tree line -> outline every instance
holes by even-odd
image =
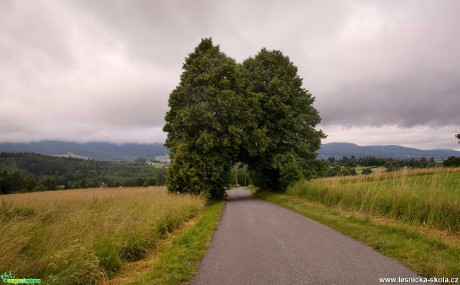
[[[112,162],[48,156],[34,153],[8,153],[2,152],[0,155],[0,194],[6,194],[20,192],[66,189],[89,188],[100,187],[103,182],[107,187],[132,186],[144,186],[165,185],[167,181],[167,169],[155,168],[140,160],[132,162]]]
[[[370,157],[355,158],[354,156],[349,157],[345,156],[340,159],[336,159],[333,157],[329,157],[328,160],[329,165],[338,165],[350,167],[363,166],[384,166],[390,170],[391,170],[391,165],[394,165],[400,168],[404,167],[421,168],[426,168],[438,166],[434,158],[430,158],[428,159],[424,157],[419,158],[401,159]]]
[[[438,162],[433,158],[428,158],[423,157],[419,158],[401,159],[370,157],[355,158],[354,156],[349,157],[345,156],[337,160],[335,157],[329,157],[324,163],[323,170],[320,175],[324,177],[337,176],[344,176],[362,174],[372,174],[372,167],[384,167],[386,172],[396,171],[406,167],[412,169],[440,167],[438,166],[451,167],[460,166],[460,157],[450,157],[442,162]],[[363,167],[360,173],[355,168],[359,166]]]
[[[169,168],[169,176],[168,189],[173,192],[202,193],[213,199],[222,198],[229,183],[232,166],[240,162],[246,165],[255,185],[267,189],[282,191],[291,183],[302,178],[316,177],[318,168],[316,154],[324,134],[315,128],[320,122],[319,112],[313,107],[314,98],[302,85],[302,80],[297,73],[297,67],[282,52],[263,49],[255,56],[238,63],[232,58],[221,52],[219,46],[213,44],[212,39],[203,39],[195,49],[185,60],[179,85],[171,92],[169,99],[169,111],[166,113],[164,131],[168,133],[166,145],[170,150],[171,164]]]
[[[327,160],[318,160],[317,177],[350,176],[361,174],[373,174],[374,168],[383,167],[385,172],[397,171],[406,167],[413,169],[440,167],[453,167],[460,166],[460,157],[450,157],[441,162],[437,161],[433,158],[427,158],[423,157],[419,158],[401,159],[370,157],[357,158],[353,156],[349,157],[345,156],[338,159],[330,156]],[[247,170],[247,165],[240,164],[234,167],[231,172],[231,180],[232,184],[243,185],[247,185],[252,184],[253,178]]]

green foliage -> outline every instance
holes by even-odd
[[[384,166],[387,172],[396,171],[405,167],[413,169],[420,168],[432,168],[438,165],[434,159],[434,158],[427,159],[423,157],[418,159],[413,158],[409,159],[401,160],[390,158],[381,158],[371,157],[355,158],[354,156],[348,157],[344,156],[343,158],[337,159],[333,157],[329,157],[326,163],[327,163],[326,169],[319,175],[325,177],[338,176],[357,175],[357,170],[362,172],[360,174],[368,174],[372,173],[371,167],[375,167]]]
[[[111,162],[48,156],[32,153],[2,153],[0,155],[0,194],[5,194],[23,192],[79,188],[90,188],[99,187],[102,183],[106,183],[109,187],[128,186],[142,186],[165,185],[167,180],[167,170],[162,168],[156,168],[142,161],[126,162]]]
[[[280,51],[269,51],[262,49],[255,57],[247,59],[243,63],[248,78],[249,88],[252,92],[262,95],[259,105],[262,111],[262,115],[259,119],[259,126],[267,130],[268,144],[267,150],[259,156],[246,158],[250,169],[255,173],[255,185],[276,190],[285,190],[287,186],[303,177],[308,178],[314,177],[317,171],[316,166],[313,162],[317,156],[315,152],[319,149],[321,140],[325,135],[320,131],[315,130],[315,126],[321,121],[318,111],[313,107],[314,97],[302,87],[302,80],[297,73],[297,69],[287,56],[283,55]]]
[[[238,163],[232,167],[232,168],[230,172],[230,179],[231,185],[237,185],[246,186],[251,183],[251,178],[249,175],[248,171],[248,167],[246,164]]]
[[[279,51],[268,51],[264,49],[256,56],[248,59],[241,65],[221,52],[211,39],[203,39],[193,52],[186,58],[180,83],[170,95],[168,112],[164,129],[169,134],[165,144],[171,151],[171,161],[169,187],[172,192],[204,193],[211,199],[222,198],[229,183],[229,172],[235,163],[240,162],[248,165],[253,182],[264,188],[283,190],[292,183],[302,178],[310,178],[316,175],[315,153],[325,135],[313,128],[321,121],[318,112],[312,106],[314,99],[309,92],[302,88],[302,80],[297,74],[297,69],[290,60]]]
[[[264,130],[257,127],[258,110],[251,107],[257,105],[259,98],[255,94],[245,91],[241,67],[233,60],[220,51],[219,47],[214,45],[211,39],[203,39],[194,52],[189,55],[184,64],[180,83],[170,95],[169,102],[170,109],[165,117],[166,121],[164,128],[168,135],[165,145],[170,148],[171,165],[169,169],[170,179],[168,185],[171,192],[206,193],[210,199],[218,199],[223,197],[225,188],[228,184],[228,173],[233,163],[235,163],[243,145],[247,154],[254,155],[264,149]]]
[[[452,156],[443,161],[443,166],[447,167],[451,167],[460,166],[460,157],[456,157]]]
[[[225,189],[224,187],[228,184],[228,179],[227,175],[231,165],[229,161],[217,155],[201,155],[197,153],[189,151],[184,148],[177,148],[172,156],[172,163],[169,169],[170,177],[168,184],[169,190],[173,192],[181,192],[198,194],[203,193],[207,194],[208,198],[215,199],[221,198],[220,195],[222,195]]]
[[[326,172],[325,170],[324,176],[328,177],[337,176],[350,176],[357,175],[355,168],[346,166],[335,165],[328,168]]]

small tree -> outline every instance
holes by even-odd
[[[460,166],[460,157],[449,156],[446,160],[443,161],[443,166],[448,167],[455,167]]]

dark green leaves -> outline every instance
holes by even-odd
[[[186,60],[180,84],[170,95],[169,103],[170,109],[166,116],[166,123],[164,130],[169,134],[165,145],[171,149],[172,164],[170,170],[170,180],[169,187],[171,191],[181,192],[205,193],[212,198],[223,198],[225,188],[228,184],[228,171],[236,160],[243,145],[254,145],[246,142],[252,133],[260,135],[260,131],[256,131],[257,125],[257,96],[247,92],[244,87],[241,67],[232,59],[220,52],[219,47],[213,45],[211,39],[204,39]],[[250,152],[256,153],[252,146]],[[256,106],[255,111],[250,106]]]
[[[228,183],[228,173],[232,165],[237,162],[247,163],[254,173],[255,182],[263,186],[278,189],[283,188],[302,177],[311,177],[312,170],[308,163],[316,158],[315,152],[319,147],[322,132],[314,129],[320,120],[319,114],[312,106],[314,99],[302,86],[302,79],[298,77],[296,67],[280,51],[268,51],[264,49],[255,57],[247,60],[241,65],[220,51],[219,47],[214,45],[211,39],[203,39],[194,52],[189,55],[184,64],[180,83],[170,95],[169,102],[170,109],[167,114],[164,129],[168,134],[166,145],[171,151],[172,164],[170,170],[169,190],[176,192],[205,193],[211,198],[221,198]]]
[[[259,126],[266,129],[269,140],[268,148],[263,155],[252,159],[249,165],[252,170],[258,172],[256,184],[263,187],[278,190],[284,190],[289,184],[302,178],[311,178],[315,172],[313,161],[317,158],[315,153],[325,135],[320,131],[315,130],[315,126],[321,121],[318,111],[313,107],[314,97],[302,87],[302,80],[297,74],[297,69],[290,60],[279,51],[269,51],[262,49],[257,55],[244,61],[243,66],[247,71],[249,86],[249,91],[264,94],[259,105],[262,111],[262,115],[259,121]],[[273,173],[277,174],[274,180]]]

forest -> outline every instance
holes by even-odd
[[[8,153],[2,152],[0,155],[0,194],[9,194],[11,193],[84,188],[109,187],[115,187],[146,186],[165,185],[167,180],[167,173],[166,168],[156,168],[148,164],[145,159],[129,162],[114,162],[72,158],[48,156],[34,153]]]

